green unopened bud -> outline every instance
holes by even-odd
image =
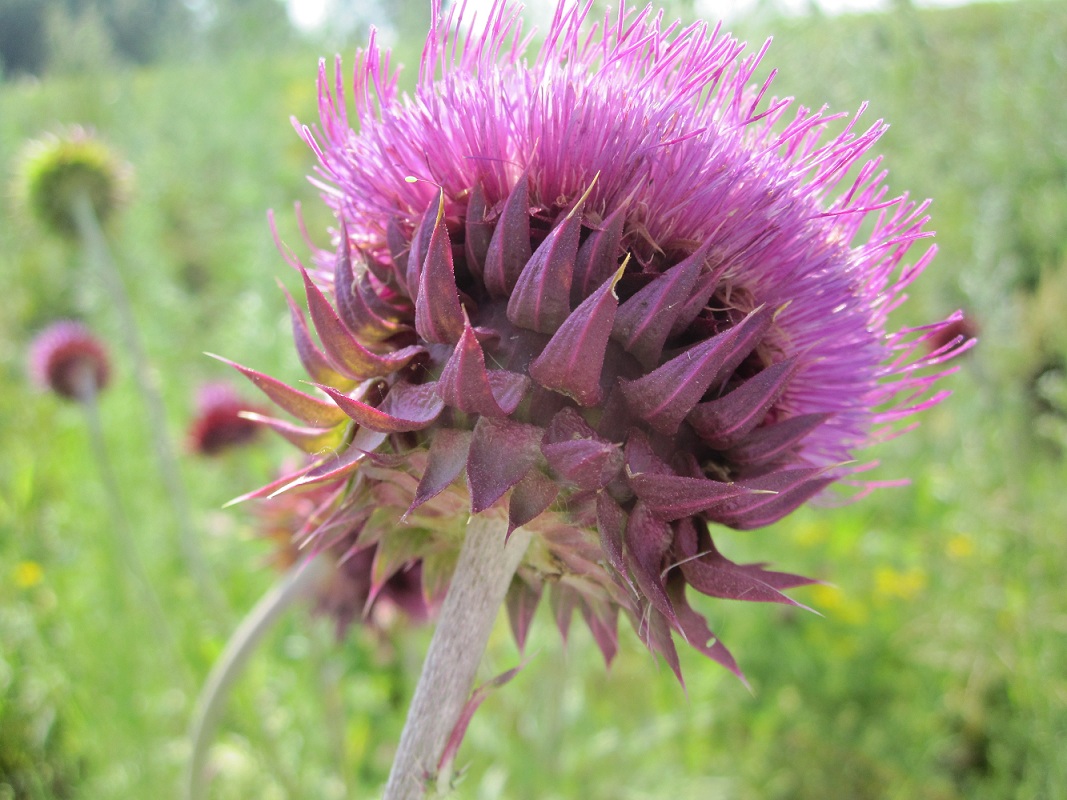
[[[132,170],[94,135],[78,125],[29,142],[25,147],[16,169],[15,195],[17,200],[29,214],[50,230],[63,236],[74,236],[77,231],[73,209],[79,197],[86,196],[100,222],[105,222],[125,201],[129,193]]]

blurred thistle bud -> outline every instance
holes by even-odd
[[[425,623],[442,599],[442,587],[438,586],[436,595],[432,582],[424,585],[422,561],[416,558],[395,560],[386,549],[359,540],[363,526],[360,520],[342,516],[336,520],[338,524],[328,542],[316,542],[311,549],[321,548],[330,565],[330,569],[313,594],[315,611],[334,619],[339,639],[353,623],[362,623],[378,629],[386,629],[399,617],[414,623]],[[256,506],[259,535],[275,545],[271,560],[278,569],[288,569],[306,554],[310,534],[331,515],[339,492],[344,490],[344,482],[338,485],[320,484],[278,495]]]
[[[103,223],[127,200],[132,182],[132,169],[115,155],[113,151],[86,129],[79,126],[73,126],[57,133],[50,133],[27,144],[17,162],[14,189],[16,201],[33,217],[48,229],[64,237],[73,237],[77,232],[73,209],[79,195],[87,197],[98,219]]]
[[[82,324],[72,321],[60,321],[43,330],[32,342],[30,352],[30,370],[32,378],[42,388],[49,389],[65,398],[83,401],[105,388],[109,381],[110,365],[107,351],[103,344]]]
[[[258,437],[260,425],[244,415],[256,412],[257,407],[243,400],[232,387],[223,383],[209,383],[200,388],[197,395],[197,413],[189,427],[188,438],[188,447],[191,452],[204,456],[216,456],[227,450],[250,443]]]
[[[924,340],[924,345],[928,352],[935,353],[947,351],[954,348],[962,350],[964,346],[973,344],[977,339],[980,332],[980,328],[973,315],[959,311],[950,317],[945,324],[935,327]]]

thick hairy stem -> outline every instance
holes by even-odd
[[[407,718],[383,800],[417,800],[424,796],[451,733],[471,693],[477,670],[498,612],[502,605],[509,585],[529,543],[529,534],[521,529],[514,532],[505,545],[506,518],[485,515],[470,518],[456,569],[443,605]]]

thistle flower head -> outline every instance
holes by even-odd
[[[338,495],[343,489],[343,485],[317,484],[300,490],[284,493],[261,503],[258,508],[258,532],[277,546],[273,560],[278,567],[287,568],[296,563],[312,537],[324,535],[329,529],[329,544],[324,548],[333,568],[316,592],[314,599],[316,610],[334,619],[339,639],[355,621],[383,628],[398,612],[411,622],[420,623],[428,619],[437,600],[423,595],[422,568],[420,562],[406,563],[401,568],[387,563],[386,549],[359,541],[360,525],[348,515],[335,513]]]
[[[79,195],[87,197],[99,221],[104,222],[125,202],[130,188],[131,170],[102,142],[83,127],[74,126],[58,133],[52,133],[28,143],[18,161],[14,191],[16,200],[43,226],[62,236],[73,236],[78,232],[72,210]]]
[[[189,427],[188,434],[188,447],[191,452],[206,456],[218,455],[232,448],[248,444],[258,437],[261,426],[254,421],[254,416],[260,409],[244,400],[232,387],[224,383],[208,383],[199,388],[197,395],[197,412]]]
[[[530,56],[515,6],[496,1],[482,32],[463,35],[462,11],[435,12],[414,96],[402,95],[374,36],[357,58],[350,100],[340,68],[319,67],[320,125],[297,128],[319,158],[317,182],[338,220],[332,250],[315,252],[311,269],[301,269],[315,339],[301,309],[289,298],[297,350],[317,389],[306,393],[247,367],[237,367],[299,423],[264,421],[319,458],[261,492],[350,478],[332,513],[359,526],[359,540],[388,547],[392,566],[422,558],[424,580],[445,580],[467,514],[495,514],[536,534],[508,596],[513,628],[521,645],[534,608],[547,590],[563,633],[578,610],[609,660],[615,652],[618,611],[678,671],[672,632],[736,673],[737,664],[687,600],[687,588],[715,597],[795,604],[783,591],[809,580],[728,559],[715,541],[723,528],[750,529],[772,524],[851,471],[854,453],[896,420],[939,400],[928,367],[950,357],[952,348],[924,356],[921,344],[944,324],[891,333],[886,318],[933,253],[909,261],[910,246],[926,236],[926,205],[888,194],[879,160],[866,155],[886,126],[790,106],[755,77],[763,51],[746,57],[742,43],[705,25],[668,24],[650,8],[587,21],[588,6],[560,3],[540,51]]]
[[[29,363],[31,377],[40,387],[51,390],[62,397],[83,402],[107,386],[110,375],[110,363],[106,348],[84,325],[73,321],[61,321],[51,325],[39,333],[31,344]]]

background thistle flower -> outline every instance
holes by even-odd
[[[246,401],[230,386],[224,383],[208,383],[198,389],[196,401],[197,413],[189,425],[187,437],[189,450],[199,455],[210,456],[218,455],[229,449],[248,444],[257,438],[261,428],[256,422],[242,415],[258,413],[259,409]]]
[[[418,623],[426,621],[438,599],[424,594],[421,562],[407,563],[397,572],[388,562],[388,552],[374,544],[367,545],[358,539],[362,526],[347,515],[340,515],[335,521],[330,519],[338,496],[345,488],[342,482],[336,485],[318,484],[299,491],[286,492],[257,505],[257,531],[276,546],[271,561],[280,568],[287,569],[298,563],[307,544],[320,548],[319,557],[328,561],[331,567],[320,580],[312,594],[316,611],[334,618],[339,639],[353,623],[365,623],[374,626],[384,625],[399,610],[407,620]],[[319,542],[310,542],[308,536],[319,533]],[[323,536],[324,526],[330,527],[329,537]]]
[[[961,311],[951,317],[931,335],[925,341],[925,345],[928,351],[932,353],[965,345],[978,338],[980,331],[980,326],[972,314],[965,314]]]
[[[101,280],[118,318],[126,349],[133,363],[133,372],[149,421],[150,437],[166,490],[178,522],[183,553],[191,573],[216,610],[226,609],[226,604],[209,571],[196,536],[174,448],[167,434],[163,397],[152,375],[153,369],[141,339],[135,314],[120,270],[114,258],[103,225],[126,197],[131,171],[106,147],[83,128],[75,126],[60,134],[52,134],[28,144],[18,166],[14,193],[39,221],[54,232],[75,239],[84,251],[87,263]]]
[[[261,599],[235,630],[201,691],[191,732],[192,750],[185,785],[187,798],[207,797],[209,780],[206,773],[208,750],[231,688],[264,635],[287,608],[298,600],[309,599],[317,612],[334,618],[338,640],[354,622],[365,622],[380,631],[397,610],[409,621],[424,622],[430,614],[431,604],[423,595],[421,563],[413,563],[398,571],[382,569],[387,560],[384,548],[359,542],[360,521],[333,511],[337,500],[346,488],[344,480],[333,485],[322,483],[271,498],[257,507],[257,532],[277,546],[271,561],[284,572],[282,580]],[[329,540],[316,542],[308,558],[302,558],[310,533],[319,533],[323,539]]]
[[[156,631],[169,649],[174,664],[179,665],[178,648],[158,594],[141,558],[138,545],[123,507],[120,484],[109,457],[97,402],[99,393],[107,386],[110,378],[110,359],[105,345],[82,324],[74,321],[66,320],[52,324],[37,335],[30,346],[29,369],[32,380],[43,388],[50,389],[63,398],[77,401],[84,411],[94,454],[111,513],[111,535],[116,547],[115,560],[123,562],[156,626]]]
[[[40,387],[50,389],[64,398],[86,402],[107,386],[110,378],[110,362],[106,348],[84,325],[73,321],[61,321],[51,325],[38,334],[31,345],[29,362],[31,376]]]
[[[74,126],[59,132],[48,134],[27,144],[18,162],[14,190],[17,201],[43,226],[64,237],[74,237],[79,233],[73,210],[79,196],[87,197],[98,219],[104,223],[126,201],[130,190],[132,171],[104,144],[85,128]]]
[[[349,495],[339,499],[339,514],[366,515],[356,497],[388,483],[391,507],[361,522],[367,540],[389,539],[411,558],[430,557],[463,534],[418,518],[432,500],[451,492],[474,514],[505,515],[509,532],[522,525],[537,533],[508,595],[518,642],[546,586],[564,633],[574,609],[583,614],[608,660],[614,654],[617,610],[624,610],[644,640],[679,671],[671,631],[736,673],[737,664],[686,600],[686,586],[715,597],[796,604],[782,592],[810,580],[728,560],[711,537],[715,526],[747,529],[770,525],[849,472],[854,453],[888,424],[942,398],[925,394],[938,376],[919,371],[950,356],[924,357],[918,342],[937,335],[944,322],[916,332],[887,332],[887,316],[934,253],[906,262],[909,247],[926,236],[926,205],[888,194],[879,160],[863,156],[886,128],[880,121],[860,131],[854,118],[833,135],[828,127],[843,116],[797,109],[752,81],[763,52],[742,58],[743,44],[704,26],[665,25],[651,10],[624,12],[587,38],[579,9],[561,3],[539,56],[526,65],[516,8],[496,2],[484,33],[470,36],[456,56],[457,18],[435,16],[414,98],[400,97],[375,40],[357,58],[354,93],[358,135],[350,129],[340,62],[333,74],[319,67],[321,128],[298,128],[320,158],[319,179],[339,222],[336,251],[316,253],[312,269],[301,269],[317,346],[302,312],[290,298],[297,352],[321,393],[304,393],[243,366],[239,369],[302,425],[265,421],[314,454],[330,441],[328,454],[262,492],[355,475]]]

